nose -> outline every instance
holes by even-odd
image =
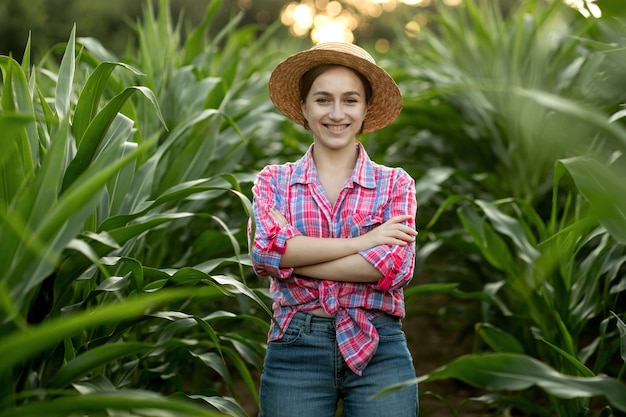
[[[343,107],[341,102],[336,102],[332,105],[329,116],[332,120],[339,120],[343,119],[344,115],[344,112]]]

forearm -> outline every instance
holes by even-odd
[[[306,266],[298,267],[294,269],[294,274],[325,280],[348,282],[364,282],[375,283],[379,281],[382,276],[381,272],[374,267],[359,254],[353,254],[334,260]]]
[[[348,238],[317,238],[300,235],[290,238],[287,242],[284,253],[280,261],[280,268],[291,268],[318,264],[340,259],[382,245],[392,245],[405,246],[414,241],[417,234],[414,228],[401,224],[411,219],[410,215],[399,215],[394,217],[367,233],[356,237]],[[281,214],[273,210],[272,214],[280,225],[287,225],[286,221]]]
[[[340,259],[357,253],[368,248],[362,246],[357,238],[315,238],[304,236],[295,236],[287,241],[286,249],[280,261],[280,267],[285,268],[300,267],[310,265],[316,265]]]

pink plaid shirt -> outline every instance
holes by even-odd
[[[253,187],[253,208],[256,228],[251,253],[254,270],[258,275],[271,277],[270,289],[273,301],[274,315],[280,327],[272,322],[268,337],[269,341],[278,340],[297,311],[309,311],[321,307],[329,314],[336,316],[336,335],[341,354],[350,368],[360,376],[377,349],[379,337],[370,320],[384,313],[401,318],[405,315],[403,288],[411,280],[414,270],[415,246],[382,245],[359,253],[383,274],[378,283],[354,283],[314,279],[295,275],[292,268],[279,268],[279,262],[289,239],[298,235],[322,238],[347,238],[361,235],[394,216],[408,214],[412,217],[407,224],[414,228],[417,209],[414,180],[402,169],[382,166],[371,161],[362,145],[358,143],[359,156],[353,174],[345,183],[336,202],[332,207],[318,178],[312,155],[312,145],[304,156],[295,163],[267,166],[259,174]],[[285,216],[289,224],[281,228],[269,214],[270,208],[275,208]]]

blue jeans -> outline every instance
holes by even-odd
[[[417,387],[413,385],[374,399],[370,397],[390,385],[415,378],[415,372],[400,320],[389,316],[379,316],[372,321],[380,336],[379,347],[361,377],[351,371],[340,354],[336,340],[334,318],[325,318],[298,311],[280,340],[269,343],[265,359],[264,369],[261,377],[259,417],[334,417],[339,399],[343,400],[343,416],[348,417],[416,417],[418,413]]]

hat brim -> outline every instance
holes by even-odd
[[[393,122],[401,112],[402,106],[402,96],[396,83],[386,71],[368,59],[369,55],[354,44],[333,43],[321,44],[314,48],[291,55],[276,66],[270,77],[269,86],[270,97],[275,106],[290,119],[301,125],[305,126],[305,120],[302,112],[299,82],[301,77],[308,71],[320,65],[328,64],[341,65],[357,71],[369,80],[373,93],[363,125],[363,133],[371,132],[382,128]],[[363,57],[358,56],[354,53],[362,53]]]

